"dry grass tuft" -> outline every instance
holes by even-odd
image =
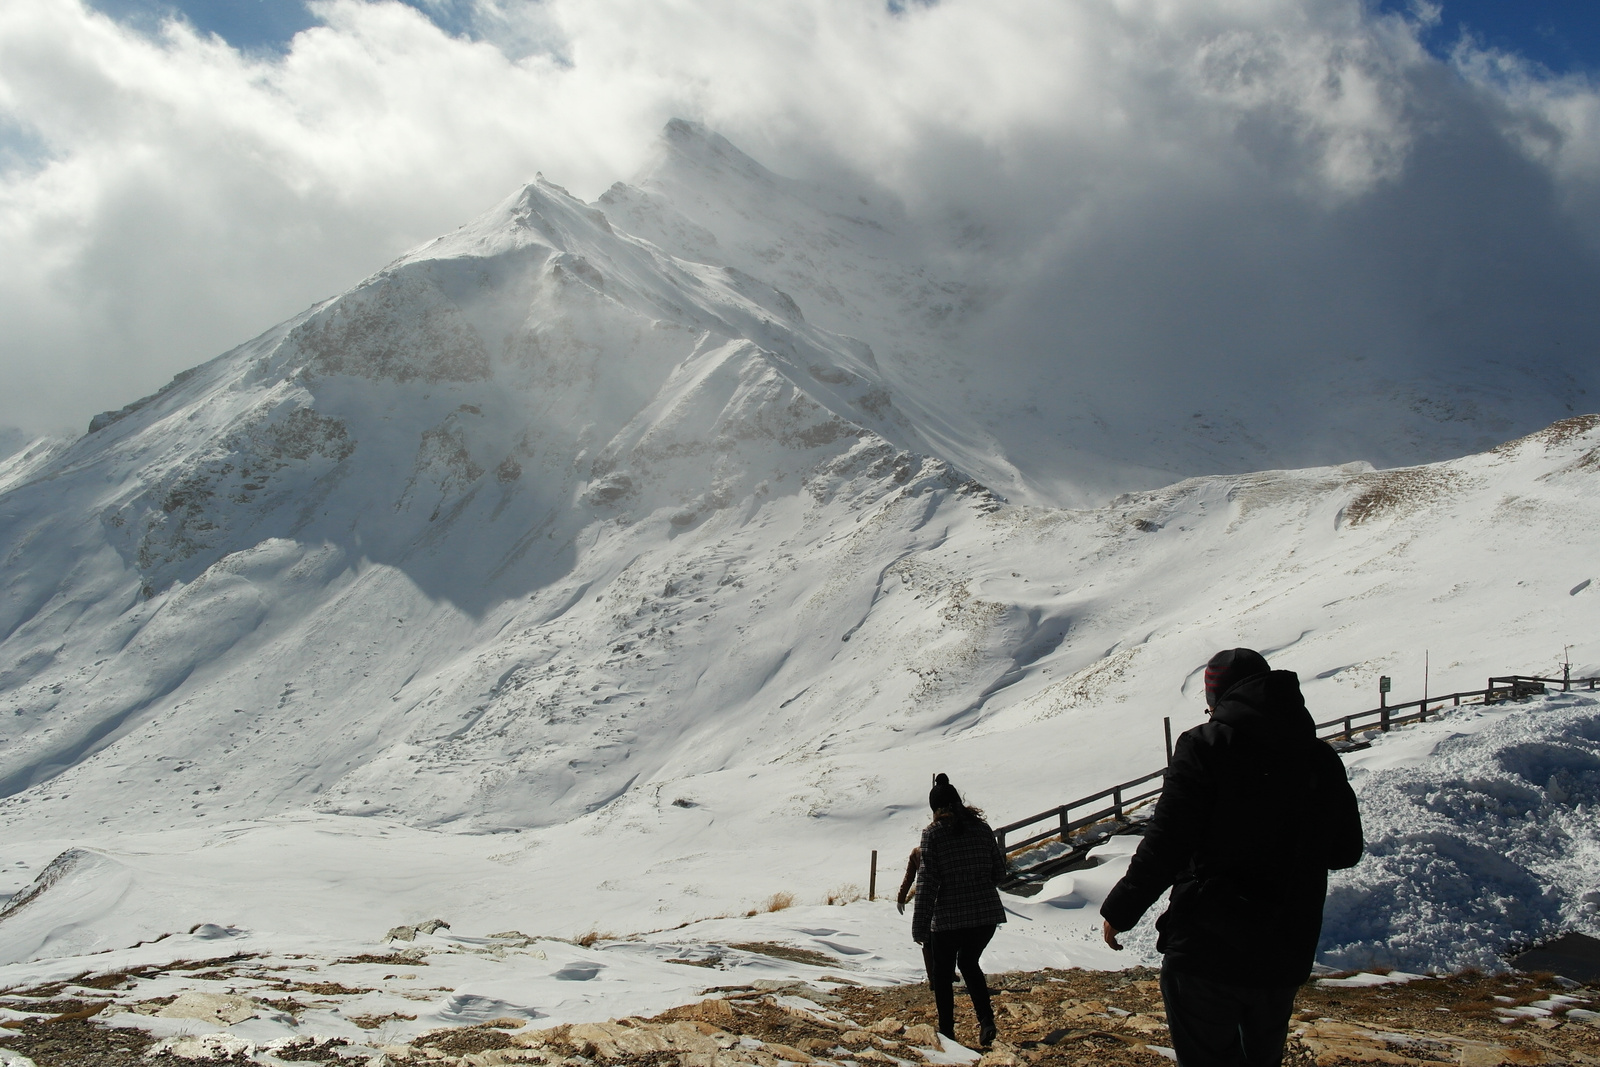
[[[470,1054],[513,1048],[517,1046],[509,1034],[501,1030],[486,1026],[464,1026],[433,1031],[423,1035],[412,1043],[414,1047],[423,1049],[432,1048],[448,1055],[464,1057]]]
[[[821,967],[837,967],[839,963],[837,959],[820,952],[803,948],[770,942],[749,942],[745,943],[731,943],[728,948],[763,955],[792,962]]]
[[[1600,415],[1586,414],[1560,420],[1534,433],[1504,443],[1490,450],[1493,454],[1505,454],[1513,451],[1525,444],[1542,443],[1547,449],[1588,433],[1600,426]]]
[[[852,903],[863,899],[863,894],[859,886],[854,884],[847,884],[839,887],[827,894],[826,903],[831,906]]]
[[[1361,476],[1355,482],[1360,491],[1340,513],[1340,523],[1355,526],[1404,510],[1412,510],[1432,502],[1449,492],[1460,477],[1455,472],[1420,467],[1374,472]]]
[[[795,894],[785,891],[773,894],[765,903],[762,910],[770,913],[785,910],[793,906],[795,902]]]
[[[592,946],[599,941],[616,939],[616,935],[610,932],[601,932],[597,930],[591,930],[578,936],[573,942],[579,946],[587,948]]]

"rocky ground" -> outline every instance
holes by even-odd
[[[106,975],[53,986],[0,991],[0,1006],[19,1014],[0,1027],[0,1064],[16,1064],[23,1055],[40,1067],[112,1067],[189,1062],[362,1064],[371,1067],[421,1063],[450,1067],[527,1063],[574,1067],[779,1067],[810,1063],[880,1067],[969,1062],[978,1054],[939,1045],[933,1007],[927,986],[866,987],[832,976],[802,982],[707,988],[703,1000],[655,1016],[533,1029],[517,1018],[433,1031],[404,1044],[383,1044],[381,1019],[357,1023],[375,1034],[372,1044],[302,1036],[257,1047],[225,1031],[158,1040],[119,1016],[205,1009],[221,1024],[251,1006],[216,994],[186,993],[143,1002],[106,994],[137,984],[138,975]],[[1371,984],[1378,976],[1318,980],[1301,990],[1285,1062],[1300,1067],[1352,1064],[1455,1064],[1472,1067],[1512,1064],[1600,1064],[1600,991],[1548,975],[1458,975]],[[1062,971],[1021,972],[991,976],[1001,1036],[977,1067],[1153,1066],[1171,1053],[1155,972],[1134,969],[1120,972]],[[320,988],[289,990],[271,1008],[292,1012],[299,996],[350,997],[363,991],[329,982]],[[977,1039],[965,998],[958,1002],[958,1038],[971,1047]],[[204,973],[212,980],[249,961],[215,961]]]

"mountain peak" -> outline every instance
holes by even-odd
[[[656,158],[644,168],[635,184],[641,184],[670,175],[682,177],[695,173],[713,179],[720,175],[736,176],[746,180],[777,184],[779,177],[742,151],[724,137],[700,123],[675,117],[667,122],[658,137]]]

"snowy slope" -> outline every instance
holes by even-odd
[[[683,566],[676,550],[626,555],[636,570],[658,567],[647,587],[591,584],[566,614],[479,650],[445,649],[427,685],[436,710],[371,706],[367,678],[389,668],[393,687],[461,621],[451,608],[368,624],[424,634],[351,665],[352,592],[368,580],[404,587],[405,575],[375,566],[336,585],[329,605],[251,658],[219,660],[94,756],[4,803],[18,887],[61,849],[84,844],[145,857],[146,895],[126,895],[111,878],[74,948],[131,942],[204,920],[347,934],[440,913],[540,932],[649,929],[749,906],[778,890],[811,899],[863,877],[865,851],[880,847],[887,866],[915,838],[925,773],[944,767],[999,818],[1013,818],[1158,764],[1161,714],[1195,720],[1197,669],[1208,648],[1239,639],[1302,672],[1319,715],[1366,706],[1375,674],[1415,675],[1418,634],[1434,648],[1434,690],[1480,685],[1479,663],[1546,669],[1562,634],[1589,632],[1595,611],[1588,589],[1569,594],[1589,557],[1581,532],[1597,435],[1563,428],[1498,454],[1396,475],[1330,470],[1192,482],[1100,512],[1062,513],[993,506],[950,489],[898,497],[833,528],[808,522],[800,505],[770,555],[746,550],[729,583]],[[270,571],[226,573],[225,596],[295,595],[272,587]],[[529,649],[548,658],[521,689],[498,681]],[[289,655],[300,656],[309,698],[268,672]],[[166,634],[183,649],[218,616],[197,613]],[[1544,550],[1508,579],[1503,559],[1534,535]],[[706,575],[675,599],[655,583]],[[678,534],[709,554],[726,534]],[[531,827],[489,838],[438,831]],[[915,549],[930,510],[940,539]],[[237,712],[257,672],[260,704]],[[600,601],[626,589],[627,614]],[[852,593],[861,614],[836,609]],[[446,716],[471,711],[465,731]],[[305,631],[329,642],[317,656]],[[144,658],[162,650],[146,635]]]
[[[673,261],[610,231],[604,218],[551,187],[533,186],[478,223],[399,263],[366,284],[218,360],[85,439],[3,501],[12,550],[28,558],[6,574],[7,688],[16,695],[0,784],[7,793],[47,780],[90,755],[113,783],[129,772],[193,796],[182,780],[109,755],[152,744],[187,769],[192,757],[167,754],[162,723],[174,707],[214,768],[194,809],[259,813],[311,802],[444,822],[466,817],[496,825],[545,824],[603,804],[641,773],[617,761],[634,752],[659,765],[696,730],[669,710],[696,688],[717,713],[739,705],[771,677],[788,650],[751,646],[714,681],[672,653],[724,604],[764,607],[743,577],[752,552],[771,569],[795,535],[849,573],[862,553],[887,563],[935,534],[901,522],[864,540],[840,537],[835,518],[894,494],[914,513],[949,494],[989,497],[936,458],[875,379],[866,346],[807,327],[784,296],[739,273]],[[404,798],[361,783],[389,779],[391,761],[418,765]],[[858,601],[871,590],[851,580],[815,604]],[[492,739],[493,767],[471,740]]]
[[[1380,672],[1415,690],[1429,649],[1434,690],[1480,686],[1485,672],[1548,670],[1570,643],[1577,663],[1598,663],[1592,539],[1600,420],[1585,416],[1496,450],[1430,466],[1378,472],[1363,464],[1193,479],[1076,510],[1006,501],[983,481],[1027,482],[936,382],[908,392],[878,347],[886,311],[871,287],[912,283],[891,264],[891,236],[842,244],[837,305],[779,270],[778,284],[712,253],[740,242],[665,223],[666,178],[590,206],[538,181],[471,224],[106,419],[72,446],[12,466],[0,494],[0,809],[13,893],[69,848],[96,858],[0,924],[11,959],[113,948],[206,921],[312,936],[364,936],[436,913],[545,934],[653,929],[741,910],[780,890],[810,901],[864,876],[870,848],[892,867],[914,839],[928,773],[944,769],[998,820],[1015,819],[1159,765],[1162,717],[1196,721],[1199,665],[1218,647],[1249,643],[1301,674],[1318,717],[1368,706]],[[788,208],[821,263],[828,239]],[[722,145],[689,128],[695,152]]]

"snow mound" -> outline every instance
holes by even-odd
[[[112,857],[88,849],[76,848],[64,852],[43,869],[27,889],[13,897],[0,912],[0,964],[42,957],[84,954],[105,947],[98,921],[114,911],[127,892],[134,876],[132,871]]]
[[[1401,968],[1409,971],[1500,970],[1507,949],[1571,928],[1600,931],[1600,828],[1595,817],[1600,798],[1600,703],[1588,696],[1554,695],[1529,710],[1466,712],[1374,750],[1374,759],[1393,760],[1392,749],[1429,747],[1426,757],[1371,769],[1352,768],[1368,839],[1367,855],[1357,867],[1334,876],[1325,915],[1320,961],[1339,968]]]

